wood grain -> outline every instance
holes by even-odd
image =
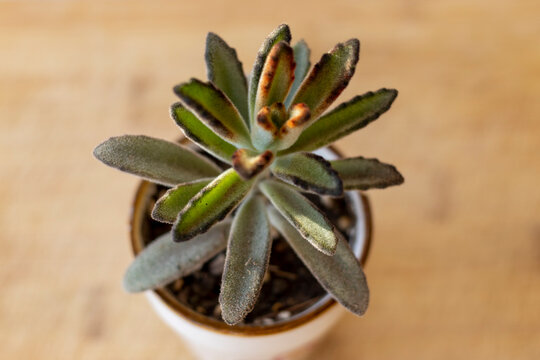
[[[360,62],[355,76],[339,100],[382,87],[395,87],[401,92],[392,110],[373,124],[337,144],[348,154],[375,157],[397,165],[407,179],[403,187],[370,192],[375,218],[374,248],[366,270],[372,293],[370,308],[363,319],[348,315],[318,349],[316,359],[540,359],[540,100],[540,43],[539,2],[522,0],[510,1],[355,1],[337,0],[325,3],[280,1],[269,3],[236,0],[196,2],[117,2],[97,1],[24,1],[0,3],[0,230],[0,359],[190,359],[186,347],[151,311],[144,297],[124,294],[120,281],[130,260],[127,232],[129,207],[137,180],[103,166],[91,157],[93,147],[110,136],[128,133],[175,139],[180,132],[168,117],[168,108],[175,100],[171,87],[194,76],[205,79],[203,56],[206,31],[216,31],[235,47],[248,71],[263,37],[278,23],[289,22],[295,39],[306,38],[312,49],[312,62],[336,43],[357,36],[362,42]]]

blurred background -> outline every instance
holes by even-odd
[[[372,293],[370,308],[362,319],[348,314],[318,348],[315,359],[540,359],[540,344],[540,6],[537,0],[371,1],[128,1],[1,1],[0,7],[0,359],[191,359],[183,343],[154,315],[143,295],[128,295],[121,289],[121,278],[131,260],[127,223],[137,179],[105,167],[91,156],[93,147],[110,136],[128,133],[175,139],[181,134],[168,115],[168,107],[176,100],[171,87],[192,77],[207,78],[203,57],[206,32],[216,32],[237,49],[246,71],[250,70],[261,41],[276,25],[286,22],[291,26],[294,42],[304,37],[312,48],[312,64],[336,43],[356,36],[361,42],[361,54],[355,77],[338,101],[381,87],[394,87],[401,91],[392,109],[377,121],[336,144],[346,155],[363,155],[396,164],[407,180],[403,186],[369,193],[374,211],[374,244],[366,270]]]

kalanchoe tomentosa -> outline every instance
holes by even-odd
[[[380,188],[403,183],[403,178],[393,166],[361,157],[330,161],[310,152],[333,142],[367,125],[389,109],[397,94],[395,89],[383,89],[357,96],[330,111],[324,112],[346,87],[354,73],[359,54],[359,40],[353,39],[338,44],[310,69],[310,52],[304,40],[290,46],[291,35],[288,25],[280,25],[266,38],[259,51],[248,81],[234,49],[214,33],[208,33],[205,53],[209,82],[192,79],[173,88],[181,101],[171,106],[171,116],[186,136],[203,150],[232,166],[225,171],[201,155],[178,144],[145,136],[122,136],[109,139],[95,148],[94,155],[105,164],[171,188],[156,203],[152,213],[154,220],[173,224],[172,231],[153,242],[137,257],[126,273],[124,284],[127,291],[141,291],[162,286],[197,269],[202,264],[227,247],[220,297],[223,320],[231,325],[240,322],[253,308],[261,288],[271,249],[271,226],[280,232],[325,289],[350,311],[360,315],[366,311],[369,295],[363,271],[346,242],[324,214],[300,193],[304,192],[341,197],[344,190]]]

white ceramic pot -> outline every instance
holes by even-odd
[[[266,326],[252,326],[242,325],[231,327],[214,319],[208,318],[179,303],[170,293],[163,289],[145,292],[151,305],[160,317],[176,332],[181,336],[200,360],[291,360],[305,359],[314,345],[336,322],[345,310],[327,294],[308,309],[286,320]],[[347,192],[346,196],[356,221],[351,247],[361,263],[365,264],[369,250],[371,237],[371,219],[368,199],[357,192]],[[131,222],[131,239],[135,255],[144,248],[142,227],[152,193],[156,186],[147,182],[142,182],[137,192]],[[326,148],[315,152],[329,160],[339,158],[338,153],[332,149]]]

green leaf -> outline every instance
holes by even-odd
[[[198,236],[189,241],[179,243],[175,243],[170,232],[161,236],[148,245],[134,260],[126,271],[123,282],[126,292],[138,292],[161,287],[177,279],[190,274],[198,269],[207,261],[225,249],[227,242],[227,236],[230,226],[227,222],[216,226],[206,233]]]
[[[257,112],[255,109],[255,103],[257,91],[263,67],[269,52],[275,44],[281,41],[290,42],[291,36],[289,27],[285,24],[282,24],[269,34],[259,49],[250,78],[248,92],[248,100],[251,122],[253,122]]]
[[[293,48],[294,52],[294,60],[296,64],[295,72],[294,76],[295,78],[288,95],[285,101],[285,106],[289,108],[296,93],[301,84],[305,78],[310,67],[310,50],[304,40],[301,40],[295,44]]]
[[[213,179],[202,179],[191,182],[179,184],[179,185],[168,190],[155,204],[151,215],[153,219],[161,222],[173,224],[174,223],[179,213],[196,194],[204,187],[209,184]]]
[[[352,39],[344,43],[339,43],[328,53],[324,54],[319,62],[313,68],[298,90],[291,104],[304,103],[310,108],[312,117],[316,118],[326,110],[345,88],[353,75],[359,58],[359,41],[356,39]]]
[[[330,294],[341,304],[350,311],[357,315],[363,315],[367,309],[369,301],[369,291],[366,279],[361,266],[351,250],[346,240],[345,240],[340,233],[336,251],[333,256],[327,256],[316,250],[307,244],[297,231],[274,209],[269,209],[268,215],[271,223],[285,238],[302,261],[323,287]]]
[[[214,156],[227,163],[231,163],[231,158],[237,148],[224,140],[205,125],[189,110],[184,107],[179,101],[171,106],[171,116],[176,123],[182,130],[185,136],[191,140],[203,149]]]
[[[267,180],[260,183],[259,187],[263,193],[279,211],[300,233],[309,242],[320,251],[328,255],[334,255],[337,243],[337,238],[334,227],[324,215],[308,200],[302,195],[285,184],[272,180]]]
[[[271,171],[276,177],[305,191],[311,192],[323,195],[341,196],[343,193],[343,186],[341,180],[328,161],[320,156],[310,153],[296,153],[286,156],[277,158],[271,167]]]
[[[224,219],[241,201],[247,194],[251,188],[255,178],[248,180],[244,180],[240,176],[234,169],[230,168],[217,177],[194,196],[178,215],[177,219],[173,226],[173,235],[175,241],[186,241],[199,234],[205,232],[216,223]]]
[[[260,173],[270,165],[275,155],[269,150],[259,153],[246,149],[239,149],[233,154],[232,161],[233,167],[243,179],[250,179]]]
[[[279,137],[279,130],[288,118],[288,112],[282,102],[278,102],[268,106],[262,107],[257,114],[254,124],[251,131],[252,140],[255,148],[262,151],[268,149],[273,142]]]
[[[372,188],[385,188],[390,186],[402,184],[404,180],[403,176],[399,172],[393,165],[382,163],[376,159],[366,159],[362,157],[355,157],[346,159],[331,161],[331,166],[336,170],[343,182],[345,189],[350,190],[366,190]]]
[[[204,83],[196,79],[191,79],[190,82],[177,85],[174,89],[175,92],[186,106],[192,110],[202,122],[228,142],[234,145],[246,147],[251,147],[248,127],[235,107],[222,91],[217,88],[211,83]]]
[[[275,145],[276,149],[285,149],[294,144],[306,127],[307,128],[315,119],[311,115],[310,111],[306,104],[301,103],[293,105],[290,111],[290,117],[282,126],[279,131]]]
[[[338,106],[327,114],[323,116],[302,132],[296,143],[289,148],[280,152],[278,155],[301,151],[311,151],[327,145],[367,125],[389,109],[397,95],[397,91],[393,89],[381,89],[376,92],[369,92],[363,95],[355,97],[351,100]]]
[[[220,171],[219,167],[204,157],[177,144],[143,135],[125,135],[117,137],[112,137],[96,147],[93,152],[95,157],[107,165],[128,173],[136,175],[156,183],[169,186],[202,178],[216,176]]]
[[[273,46],[268,55],[264,64],[258,86],[254,111],[257,113],[263,107],[279,102],[283,102],[294,80],[294,71],[295,65],[294,60],[293,49],[284,41],[280,41]]]
[[[207,36],[206,42],[205,61],[206,59],[208,79],[224,92],[236,107],[244,119],[247,125],[249,122],[249,118],[247,98],[247,83],[243,69],[242,64],[238,59],[236,51],[232,48],[220,37],[216,34],[210,32]]]
[[[260,197],[254,196],[242,204],[235,215],[229,237],[219,300],[224,321],[229,325],[233,325],[239,322],[253,309],[263,284],[263,280],[268,266],[271,248],[270,228],[266,214],[265,204]]]

